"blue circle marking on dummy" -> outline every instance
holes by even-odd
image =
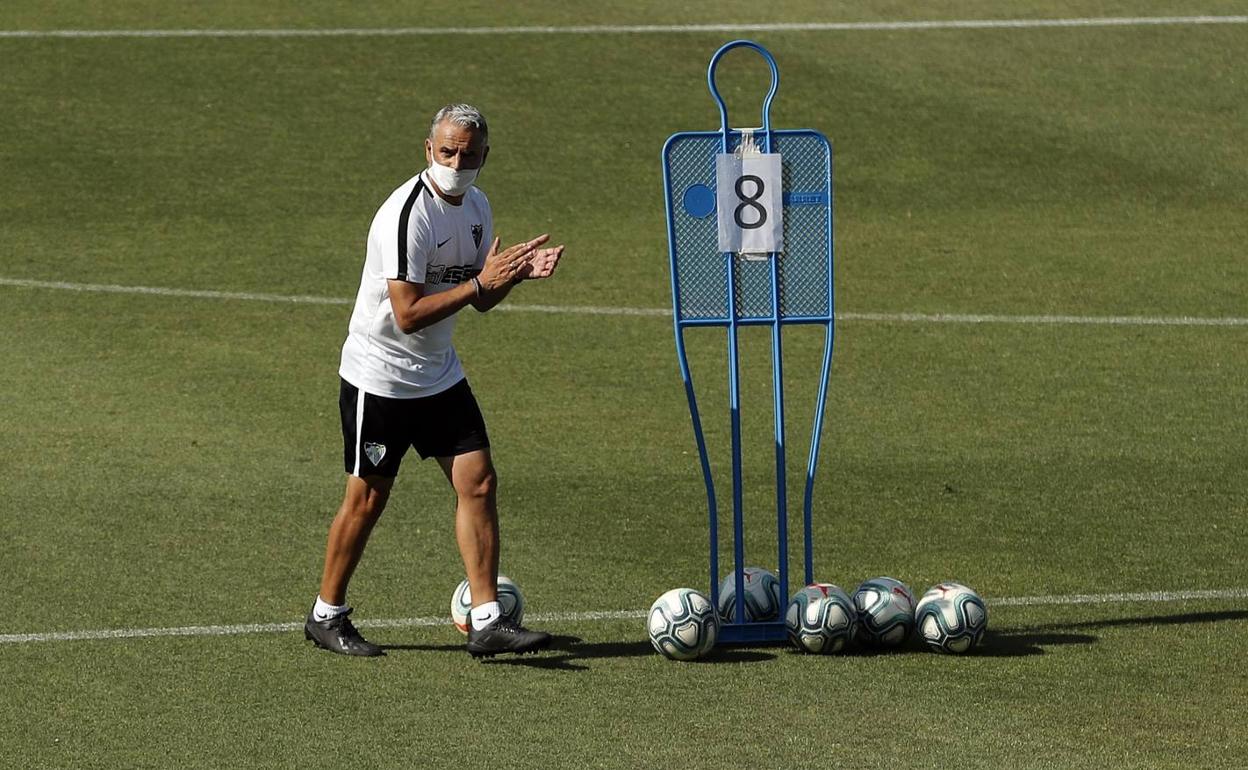
[[[716,204],[716,196],[708,186],[701,184],[694,184],[686,189],[683,199],[683,205],[686,212],[692,217],[699,219],[703,219],[715,212]]]

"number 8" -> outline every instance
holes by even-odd
[[[762,227],[768,219],[768,213],[765,207],[757,201],[763,195],[765,186],[763,180],[759,176],[747,174],[738,178],[734,186],[738,198],[741,202],[734,211],[734,220],[737,226],[743,229],[756,229]],[[758,211],[758,218],[753,224],[747,224],[742,217],[743,210],[748,206]],[[747,196],[742,189],[743,183],[749,180],[755,184],[755,190],[753,196]]]

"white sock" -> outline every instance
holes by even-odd
[[[470,611],[473,629],[479,631],[486,627],[501,615],[501,606],[498,601],[490,601],[474,607]]]
[[[346,605],[332,605],[326,602],[318,595],[313,610],[313,616],[316,621],[325,621],[342,614],[351,608]]]

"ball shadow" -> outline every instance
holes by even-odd
[[[1024,629],[1001,632],[989,628],[978,645],[961,656],[986,657],[1017,657],[1045,654],[1045,647],[1066,644],[1089,644],[1097,641],[1097,637],[1086,634],[1034,633]],[[877,657],[921,655],[930,655],[934,652],[920,637],[913,635],[898,646],[874,646],[861,642],[840,654],[852,657],[872,658]],[[793,648],[791,654],[803,655],[808,654]]]

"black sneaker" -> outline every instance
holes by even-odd
[[[313,642],[317,647],[341,654],[355,656],[381,656],[385,654],[380,647],[364,639],[352,624],[348,617],[352,610],[348,610],[325,621],[316,620],[311,611],[305,623],[305,638]]]
[[[470,627],[467,645],[468,652],[475,658],[490,657],[500,653],[511,653],[522,654],[539,650],[548,646],[552,640],[551,635],[545,632],[531,631],[517,624],[509,618],[502,615],[482,630],[476,630]]]

